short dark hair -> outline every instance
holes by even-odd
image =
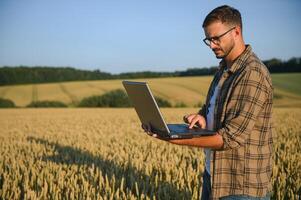
[[[224,6],[220,6],[214,9],[208,14],[204,20],[202,27],[204,28],[211,24],[211,23],[219,21],[223,23],[225,23],[229,25],[238,25],[242,30],[242,20],[240,12],[236,9],[227,5],[222,5]]]

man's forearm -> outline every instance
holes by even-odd
[[[205,136],[193,138],[187,139],[175,139],[169,140],[169,142],[174,144],[192,146],[206,148],[216,149],[220,149],[223,145],[223,140],[221,135],[217,134],[213,136]]]

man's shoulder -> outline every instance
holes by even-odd
[[[272,82],[270,73],[267,67],[266,66],[258,57],[253,51],[249,56],[246,61],[246,65],[245,69],[247,73],[257,74],[258,76],[263,77],[265,81],[266,81],[268,85],[272,87]]]
[[[259,71],[263,73],[268,73],[269,75],[269,72],[266,66],[265,65],[258,57],[253,51],[248,58],[246,60],[246,65],[248,66],[247,69],[252,70],[254,70]]]

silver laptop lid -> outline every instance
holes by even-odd
[[[164,132],[169,134],[170,132],[165,122],[157,104],[147,83],[145,82],[144,82],[123,81],[122,83],[129,97],[139,117],[141,122],[144,124],[149,125],[156,130],[157,130],[164,133]]]

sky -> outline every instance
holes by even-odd
[[[242,13],[244,41],[251,45],[254,52],[263,60],[277,58],[284,61],[294,57],[301,57],[301,15],[300,11],[301,5],[301,0],[256,0],[252,1],[240,0],[232,1],[196,0],[91,0],[0,0],[0,66],[17,66],[21,65],[32,66],[68,66],[80,69],[99,70],[115,74],[124,72],[145,71],[168,71],[185,70],[189,68],[217,66],[219,62],[211,50],[201,41],[205,37],[202,27],[202,23],[207,14],[215,7],[226,4],[236,8]]]

